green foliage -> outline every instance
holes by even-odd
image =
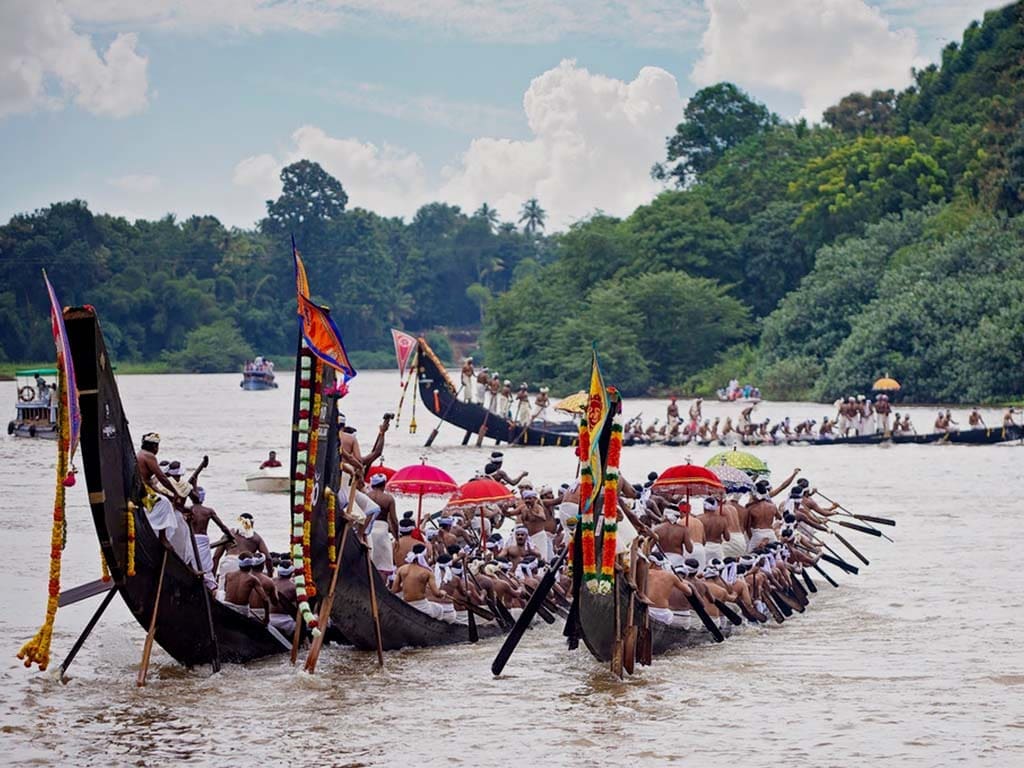
[[[688,102],[684,110],[684,120],[676,127],[676,133],[667,139],[667,165],[657,164],[651,172],[657,179],[672,179],[679,188],[684,188],[699,180],[718,163],[727,151],[752,135],[769,130],[780,120],[763,105],[754,101],[743,91],[731,83],[724,82],[699,90]]]
[[[430,331],[425,334],[425,339],[442,362],[451,365],[455,363],[455,355],[448,338],[446,335],[437,331]]]
[[[764,368],[760,375],[760,386],[763,396],[775,400],[798,401],[811,399],[823,368],[820,362],[812,357],[799,356],[780,360]]]
[[[874,89],[869,96],[858,91],[842,98],[838,104],[827,109],[823,116],[824,122],[841,133],[850,135],[877,134],[888,134],[895,128],[893,119],[896,108],[896,94],[893,89],[883,91]]]
[[[238,369],[239,361],[253,358],[252,348],[243,339],[237,326],[230,320],[219,320],[208,325],[201,326],[186,334],[184,347],[179,351],[165,355],[166,361],[171,367],[187,371],[204,373],[234,371]]]
[[[737,344],[721,352],[717,362],[686,379],[680,387],[682,393],[707,397],[715,397],[718,390],[733,378],[745,383],[762,381],[758,370],[759,358],[757,348],[749,344]]]

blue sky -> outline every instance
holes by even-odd
[[[537,196],[557,229],[598,209],[624,216],[659,190],[647,173],[695,89],[725,79],[736,82],[784,116],[817,120],[822,109],[852,90],[906,86],[911,67],[927,63],[992,3],[975,0],[919,2],[907,0],[596,0],[418,0],[4,0],[0,10],[0,219],[74,196],[85,199],[93,209],[137,218],[212,212],[228,225],[249,226],[262,214],[264,200],[277,194],[280,167],[302,156],[317,160],[344,183],[352,204],[407,217],[422,203],[440,199],[471,209],[486,201],[512,220],[522,200]]]

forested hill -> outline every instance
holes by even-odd
[[[734,376],[760,385],[768,396],[829,398],[865,391],[884,372],[903,380],[908,396],[921,400],[997,400],[1021,397],[1024,368],[1024,2],[987,14],[944,50],[941,62],[916,72],[911,88],[849,95],[825,112],[821,125],[784,121],[728,82],[705,88],[692,98],[654,173],[671,188],[624,219],[598,215],[557,235],[545,236],[542,201],[525,201],[521,210],[496,212],[485,204],[472,214],[439,202],[425,206],[408,222],[349,207],[343,184],[306,160],[282,170],[283,191],[254,231],[228,230],[211,216],[136,222],[90,212],[83,201],[58,203],[0,226],[0,360],[42,360],[53,356],[39,267],[46,267],[64,302],[97,305],[110,345],[120,360],[161,361],[191,370],[231,369],[251,354],[288,354],[295,325],[289,234],[295,234],[319,299],[333,306],[350,348],[387,365],[390,325],[418,331],[483,324],[483,357],[506,377],[573,391],[584,381],[591,340],[597,340],[607,378],[629,395],[659,389],[708,392]]]

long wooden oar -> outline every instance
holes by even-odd
[[[456,392],[454,397],[449,403],[444,412],[440,417],[437,426],[433,429],[425,443],[425,447],[430,447],[438,435],[441,425],[447,417],[454,403],[458,401],[458,398],[464,387],[463,383]]]
[[[544,576],[506,638],[491,666],[492,675],[499,676],[515,650],[527,628],[531,623],[543,601],[554,585],[558,571],[564,563],[569,551],[569,547],[549,566]]]
[[[855,566],[851,565],[841,558],[823,553],[819,556],[824,560],[840,568],[846,572],[855,575],[859,574],[859,569]]]
[[[830,498],[819,490],[816,490],[817,495],[819,495],[828,502],[835,505],[839,509],[851,516],[860,520],[882,524],[895,527],[896,523],[893,519],[853,513],[842,505]]]
[[[303,621],[301,608],[297,608],[295,618],[295,628],[293,634],[292,645],[290,657],[290,661],[293,666],[297,662],[298,650],[301,641]]]
[[[98,579],[60,592],[58,600],[58,607],[64,607],[76,603],[93,596],[113,589],[115,585],[114,581],[109,578],[106,580]]]
[[[156,594],[153,605],[150,624],[144,644],[142,659],[137,679],[137,687],[145,687],[156,628],[163,583],[169,551],[165,548],[160,569]]]
[[[832,534],[852,552],[865,566],[870,565],[870,563],[868,559],[838,532],[832,530]]]
[[[370,551],[368,547],[364,547],[364,555],[367,566],[367,576],[369,587],[371,607],[371,612],[374,623],[377,655],[378,659],[378,666],[384,667],[382,632],[375,585],[376,570],[372,563],[370,555]]]
[[[883,536],[882,532],[876,529],[863,526],[843,520],[832,520],[831,522],[838,525],[867,534],[879,537]]]
[[[723,601],[719,599],[714,599],[713,602],[718,609],[732,624],[737,626],[742,624],[742,618]]]
[[[102,615],[116,594],[115,590],[111,588],[107,593],[99,606],[72,647],[67,656],[58,669],[58,678],[62,682],[66,682],[65,673]]]
[[[623,676],[622,645],[623,640],[622,633],[621,612],[620,607],[621,599],[618,580],[619,574],[616,567],[612,584],[614,619],[614,639],[610,661],[610,666],[612,674],[620,678],[620,680]]]
[[[349,534],[354,524],[352,520],[352,511],[355,504],[355,488],[357,480],[356,472],[353,471],[348,493],[348,506],[345,514],[343,531],[336,551],[337,555],[328,593],[321,605],[318,617],[318,623],[320,627],[320,633],[313,638],[304,668],[308,672],[312,674],[315,670],[323,643],[340,573],[342,559]]]
[[[476,622],[476,617],[469,593],[469,584],[467,574],[469,566],[468,562],[463,562],[463,586],[466,597],[467,620],[468,626],[468,638],[470,643],[474,643],[478,642],[479,638],[478,628]]]
[[[806,585],[808,590],[813,593],[818,592],[817,587],[807,572],[806,567],[801,569],[801,575]]]
[[[839,588],[839,584],[825,571],[816,563],[811,566],[835,588]]]
[[[193,552],[195,558],[199,581],[204,597],[204,604],[208,627],[208,633],[213,650],[212,667],[213,673],[220,672],[220,659],[219,644],[213,622],[210,591],[205,583],[205,571],[202,564],[196,538],[189,519],[184,522],[188,528]]]

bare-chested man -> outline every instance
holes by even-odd
[[[371,560],[384,579],[388,579],[395,569],[393,546],[399,535],[395,498],[385,490],[387,478],[384,473],[376,473],[370,477],[370,487],[365,493],[380,509],[380,513],[370,525],[367,539],[371,552]]]
[[[239,528],[231,530],[232,540],[217,547],[213,557],[213,569],[221,583],[221,587],[224,588],[224,575],[238,569],[238,556],[243,552],[261,552],[269,564],[270,552],[264,540],[254,529],[254,519],[252,513],[244,512],[238,518]]]
[[[391,588],[392,593],[401,594],[404,600],[412,606],[436,619],[443,619],[446,612],[441,604],[452,601],[438,590],[433,571],[426,559],[426,546],[418,541],[405,558],[405,562],[397,570]]]
[[[773,526],[776,519],[779,515],[779,510],[771,500],[769,484],[764,479],[757,483],[751,494],[752,500],[746,505],[747,517],[747,525],[748,551],[752,551],[764,542],[776,541],[777,537]]]
[[[187,532],[176,509],[184,505],[184,498],[179,494],[176,484],[165,474],[156,457],[159,450],[160,436],[156,433],[148,433],[143,436],[140,449],[136,455],[138,469],[147,491],[142,500],[151,527],[166,545],[172,547],[179,555],[184,556],[190,546]]]
[[[515,529],[513,538],[507,545],[501,553],[501,557],[507,558],[513,567],[517,566],[522,559],[529,555],[536,555],[537,553],[527,527],[522,524]]]
[[[205,492],[203,488],[199,487],[194,490],[200,503],[193,503],[186,514],[194,536],[200,559],[199,566],[203,574],[205,583],[208,588],[215,591],[218,585],[217,580],[214,576],[214,565],[208,532],[208,525],[212,519],[222,530],[227,528],[217,515],[214,509],[204,505],[205,497]]]
[[[397,565],[404,563],[409,553],[413,550],[414,546],[420,542],[414,535],[416,528],[415,520],[412,517],[413,513],[410,511],[405,513],[398,523],[399,537],[394,543],[393,548],[393,562]]]
[[[298,605],[297,593],[293,578],[294,570],[292,562],[288,560],[281,560],[278,565],[273,583],[276,591],[277,601],[271,607],[270,623],[288,638],[294,631]]]
[[[669,428],[671,433],[677,432],[680,422],[679,408],[676,396],[671,396],[669,405],[667,407],[666,415]]]
[[[668,559],[670,565],[681,565],[687,557],[693,556],[694,546],[691,528],[681,521],[680,512],[689,512],[689,504],[684,502],[679,505],[678,510],[672,509],[666,509],[664,513],[665,521],[654,527],[654,532],[657,536],[661,547]]]
[[[513,512],[521,526],[525,527],[532,543],[533,550],[543,561],[550,561],[553,557],[552,537],[547,530],[548,513],[545,507],[540,501],[539,496],[536,491],[529,489],[522,492],[522,499]]]
[[[970,428],[974,429],[987,426],[984,421],[978,407],[974,407],[971,411],[968,418],[968,423]]]
[[[484,367],[477,373],[475,381],[475,390],[473,402],[483,405],[485,401],[490,381],[489,369]]]
[[[653,551],[649,557],[650,565],[646,577],[643,599],[648,603],[650,618],[663,624],[678,626],[686,629],[690,628],[689,598],[693,593],[692,587],[677,577],[669,565],[659,553]],[[685,607],[680,606],[679,610],[673,610],[672,606],[677,596]]]
[[[747,539],[746,535],[747,517],[747,508],[737,502],[736,496],[728,497],[722,502],[721,511],[727,521],[727,528],[729,535],[727,539],[723,537],[722,546],[723,561],[728,557],[739,558],[747,552]]]
[[[269,558],[261,552],[255,552],[252,556],[252,574],[259,580],[260,584],[267,596],[271,608],[278,603],[277,590],[273,578],[265,573],[264,568],[273,575],[273,567]],[[250,607],[257,614],[262,606],[256,597],[250,597]]]
[[[709,496],[704,501],[703,505],[704,511],[700,519],[704,530],[706,559],[709,561],[716,558],[724,561],[724,543],[730,539],[730,521],[720,500]]]
[[[521,480],[529,474],[527,471],[522,471],[517,478],[513,480],[502,468],[503,460],[503,452],[493,451],[490,456],[490,460],[485,467],[483,474],[491,479],[513,486],[517,485]]]
[[[698,430],[698,425],[700,424],[702,416],[702,398],[698,397],[691,405],[688,412],[689,418],[689,428],[690,434],[695,434]]]
[[[255,602],[257,606],[264,609],[262,619],[264,624],[268,624],[271,604],[270,599],[259,579],[253,572],[253,562],[251,553],[243,551],[238,559],[238,566],[236,570],[226,574],[224,586],[225,595],[224,603],[250,615],[249,608]]]

